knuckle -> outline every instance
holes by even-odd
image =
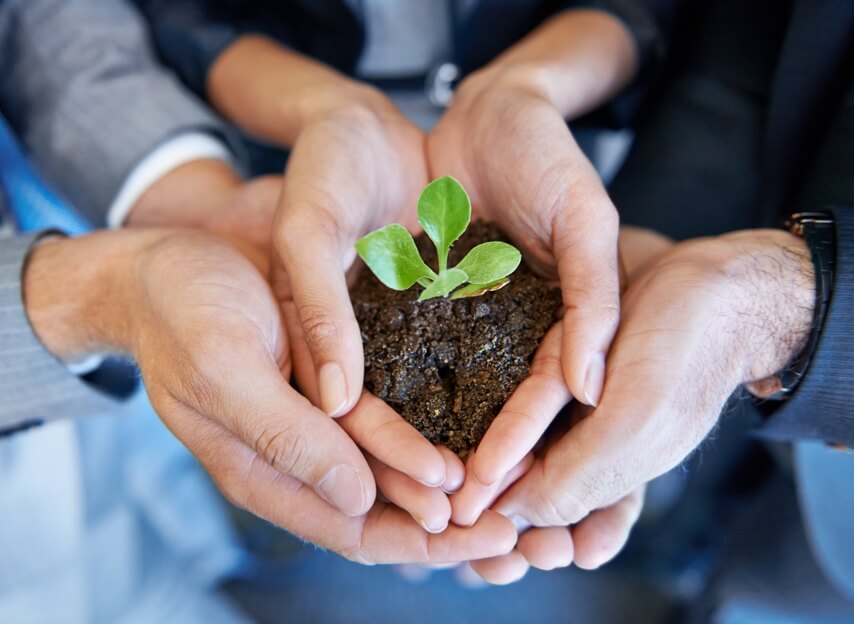
[[[309,453],[308,442],[304,433],[297,431],[291,431],[284,429],[271,430],[266,429],[258,436],[255,450],[262,459],[281,472],[290,475],[301,469],[307,464]]]
[[[574,496],[564,493],[556,497],[552,495],[545,495],[542,500],[542,507],[545,519],[550,526],[570,526],[578,522],[588,514],[589,510],[578,500]]]
[[[619,323],[621,311],[618,303],[587,303],[584,296],[579,294],[579,289],[575,289],[573,294],[568,297],[568,302],[566,306],[564,331],[568,338],[574,335],[589,336],[592,327],[615,328]]]
[[[563,373],[562,362],[561,357],[557,354],[548,353],[550,354],[542,354],[535,358],[531,365],[531,375],[539,377],[548,382],[544,387],[544,392],[552,392],[561,396],[565,391],[565,381]]]
[[[208,470],[219,490],[230,503],[239,508],[252,511],[253,505],[253,488],[247,487],[252,475],[257,469],[257,463],[259,459],[256,454],[244,470],[234,468],[222,470]]]
[[[316,350],[322,350],[333,344],[338,333],[338,323],[331,317],[327,308],[323,306],[314,304],[308,305],[303,304],[300,308],[299,312],[303,331],[309,344]]]
[[[336,219],[335,213],[331,212],[320,203],[312,202],[299,202],[288,207],[279,217],[273,235],[274,244],[283,255],[291,253],[295,254],[302,250],[306,249],[306,241],[319,241],[326,242],[338,240],[339,225]]]
[[[339,544],[334,550],[339,554],[350,561],[364,565],[374,566],[376,562],[366,551],[364,544],[366,540],[365,532],[369,530],[368,526],[369,520],[366,520],[358,532],[345,540],[343,544]]]

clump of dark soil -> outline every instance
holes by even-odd
[[[511,277],[510,283],[500,290],[473,298],[417,300],[421,288],[417,286],[401,292],[384,287],[368,270],[363,270],[351,294],[357,319],[361,328],[365,354],[365,386],[387,402],[432,442],[445,445],[462,457],[476,447],[491,423],[518,384],[529,374],[531,360],[540,340],[556,319],[560,305],[560,292],[535,274],[523,263]],[[454,266],[473,247],[482,242],[507,239],[494,225],[474,222],[450,251],[449,266]],[[423,258],[434,270],[437,262],[435,248],[425,234],[415,240]]]

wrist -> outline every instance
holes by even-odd
[[[125,223],[130,226],[176,226],[203,229],[207,229],[216,221],[221,210],[227,209],[227,198],[230,192],[239,187],[242,181],[229,164],[217,159],[198,159],[180,166],[163,176],[147,189],[134,205]]]
[[[739,285],[733,300],[737,312],[731,317],[733,336],[742,350],[743,367],[740,373],[740,383],[747,383],[776,375],[800,353],[808,340],[815,313],[816,290],[813,266],[808,248],[802,239],[787,232],[775,230],[754,230],[727,235],[723,237],[740,252],[729,266]]]
[[[289,49],[269,38],[257,35],[246,35],[235,41],[216,59],[208,74],[207,90],[209,99],[221,113],[252,134],[291,148],[301,132],[318,119],[351,108],[372,110],[390,106],[385,97],[379,90],[354,80],[339,72],[310,58]]]
[[[632,36],[623,24],[611,14],[596,10],[575,9],[561,13],[547,21],[529,36],[481,70],[474,73],[461,84],[458,92],[472,91],[478,93],[486,89],[515,90],[547,101],[565,118],[574,118],[600,105],[630,82],[637,71],[637,53]]]
[[[32,251],[28,259],[23,276],[24,305],[34,332],[45,347],[60,360],[68,362],[78,361],[92,354],[108,352],[129,352],[132,340],[131,313],[134,307],[133,300],[132,264],[135,254],[162,235],[152,231],[101,232],[74,239],[59,237],[47,240]]]
[[[325,82],[292,96],[296,103],[298,114],[298,134],[307,127],[327,119],[351,116],[358,121],[359,115],[380,119],[401,117],[400,113],[391,101],[380,91],[373,87],[342,77],[341,79]],[[282,98],[284,108],[290,105]]]

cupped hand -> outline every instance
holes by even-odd
[[[511,550],[516,536],[509,522],[493,512],[469,529],[451,528],[435,536],[414,522],[403,510],[376,501],[372,471],[352,440],[339,425],[289,386],[290,355],[277,304],[266,281],[240,253],[210,237],[187,232],[167,235],[142,251],[134,261],[131,348],[136,356],[153,405],[172,432],[198,457],[225,495],[239,505],[312,542],[362,562],[449,562],[496,555]],[[370,432],[358,412],[350,415],[352,429],[382,437],[382,432]],[[444,464],[435,472],[444,479]]]
[[[228,163],[213,159],[199,159],[176,168],[162,177],[143,194],[133,207],[125,224],[134,227],[181,227],[197,229],[224,237],[250,257],[257,266],[268,272],[272,223],[282,184],[282,176],[266,176],[247,181],[240,178]]]
[[[551,382],[554,392],[560,392],[562,378],[559,365],[560,335],[561,328],[558,324],[544,339],[533,362],[531,378],[522,383],[535,392],[518,403],[522,411],[522,417],[514,410],[503,411],[489,429],[477,452],[471,455],[468,477],[461,491],[452,498],[454,517],[469,521],[476,518],[534,465],[534,458],[530,451],[536,446],[538,456],[542,457],[549,445],[561,438],[571,425],[590,413],[592,408],[576,403],[561,422],[554,423],[549,414],[530,409],[537,404],[530,398],[542,395],[540,387]],[[609,560],[622,548],[641,510],[644,488],[642,487],[613,505],[595,512],[573,527],[535,527],[519,516],[514,517],[520,536],[516,549],[510,554],[471,563],[474,570],[492,584],[506,584],[521,579],[531,566],[545,571],[567,566],[574,562],[579,568],[592,569]],[[627,226],[620,230],[620,265],[627,283],[632,283],[655,260],[670,249],[672,242],[653,231]],[[501,474],[508,475],[502,480],[485,486],[481,481],[491,482]],[[522,398],[522,392],[518,397],[511,397],[511,403]],[[533,381],[540,376],[544,377],[538,384]],[[548,427],[548,438],[542,437]]]
[[[527,261],[545,277],[559,277],[565,309],[560,357],[563,376],[574,397],[592,406],[598,403],[604,379],[605,357],[619,321],[619,283],[617,257],[618,216],[597,174],[575,142],[560,112],[523,72],[489,68],[470,77],[459,87],[453,102],[426,142],[431,176],[452,175],[460,179],[472,197],[474,216],[498,223],[523,250]]]
[[[417,198],[427,181],[422,132],[406,120],[385,101],[370,107],[357,106],[335,109],[310,122],[300,134],[291,155],[274,228],[276,252],[273,281],[292,342],[295,373],[301,392],[334,418],[369,455],[379,488],[387,498],[412,514],[424,528],[434,533],[444,530],[451,516],[446,492],[460,487],[464,470],[459,459],[445,449],[437,449],[381,400],[363,391],[363,357],[361,335],[349,297],[347,273],[356,258],[354,243],[367,232],[394,221],[415,228]]]
[[[315,377],[322,409],[331,416],[341,416],[352,409],[363,392],[363,355],[360,331],[350,301],[346,276],[356,257],[354,243],[367,232],[394,221],[414,227],[417,197],[427,181],[422,132],[404,118],[382,95],[376,104],[345,105],[324,113],[300,131],[288,163],[285,182],[274,225],[274,285],[290,332],[305,339],[311,358],[311,374]]]
[[[521,536],[516,553],[477,566],[488,579],[511,580],[550,551],[572,555],[581,567],[596,567],[617,554],[639,512],[644,484],[681,463],[713,428],[726,401],[740,384],[769,378],[795,356],[805,340],[812,318],[814,287],[810,259],[802,240],[784,232],[755,230],[675,245],[643,272],[624,295],[622,324],[609,356],[607,382],[600,405],[561,436],[491,508],[531,526],[555,528]],[[564,545],[548,545],[552,539]]]
[[[229,436],[255,453],[252,462],[238,468],[244,475],[257,462],[313,488],[316,494],[349,515],[363,515],[371,506],[376,492],[369,467],[354,443],[340,427],[289,386],[291,360],[280,314],[268,284],[246,257],[223,242],[204,234],[188,232],[167,234],[138,254],[133,263],[132,289],[131,349],[137,360],[153,406],[179,438],[200,438],[193,431],[205,431],[211,445]],[[233,455],[221,457],[223,462],[207,466],[216,480],[234,476],[228,473]],[[225,489],[229,496],[241,496],[232,485]]]

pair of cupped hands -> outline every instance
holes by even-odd
[[[674,245],[651,233],[620,228],[616,210],[556,108],[542,95],[509,82],[499,90],[489,74],[465,82],[436,128],[426,136],[379,95],[374,106],[335,106],[306,125],[293,146],[285,177],[250,181],[219,197],[225,208],[211,226],[222,238],[191,231],[172,234],[150,248],[140,265],[139,282],[150,291],[149,315],[159,320],[136,332],[133,348],[154,407],[173,432],[191,449],[231,501],[313,543],[359,562],[444,564],[467,561],[487,582],[506,583],[522,577],[529,568],[598,567],[619,553],[641,511],[645,483],[680,463],[712,428],[726,400],[739,384],[771,375],[787,357],[741,331],[745,315],[756,313],[750,267],[758,255],[770,264],[802,259],[786,234],[760,231]],[[470,193],[475,218],[496,222],[522,250],[532,268],[560,284],[565,312],[535,353],[531,373],[513,394],[465,465],[447,449],[434,447],[390,407],[364,390],[361,336],[348,295],[356,258],[354,243],[368,231],[396,221],[416,231],[416,199],[428,180],[447,174],[457,177]],[[569,403],[572,424],[549,426]],[[759,294],[766,306],[784,295],[770,287]]]

